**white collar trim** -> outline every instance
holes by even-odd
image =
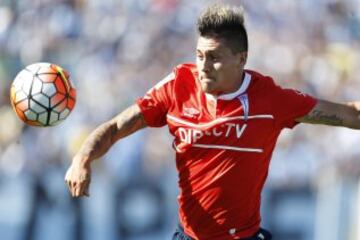
[[[239,89],[235,92],[227,94],[220,95],[216,98],[218,99],[227,100],[231,100],[240,95],[244,93],[248,88],[250,84],[251,80],[251,75],[249,73],[245,72],[245,75],[242,83]]]

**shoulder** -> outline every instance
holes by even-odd
[[[260,90],[261,89],[267,89],[276,87],[276,84],[273,78],[269,76],[261,74],[262,73],[253,70],[247,69],[244,70],[244,71],[249,74],[251,75],[251,86],[256,89]]]
[[[193,85],[197,76],[196,64],[187,63],[185,64],[180,64],[173,68],[173,71],[162,79],[152,88],[150,90],[156,89],[157,90],[161,89],[168,88],[170,89],[180,85]]]
[[[186,63],[178,65],[174,68],[175,79],[174,84],[174,86],[179,86],[183,88],[194,88],[197,84],[196,85],[196,80],[198,77],[198,73],[196,65],[192,63]]]
[[[184,64],[180,64],[175,67],[175,71],[176,75],[191,75],[192,77],[196,77],[198,73],[196,65],[193,63],[182,63]]]

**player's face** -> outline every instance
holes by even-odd
[[[224,40],[217,38],[203,37],[199,37],[197,45],[196,56],[196,62],[199,73],[199,80],[203,91],[215,95],[230,93],[234,92],[239,88],[242,81],[242,76],[247,54],[246,52],[237,53],[233,53]]]

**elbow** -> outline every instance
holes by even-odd
[[[351,108],[351,117],[352,115],[351,119],[353,120],[351,120],[349,128],[360,130],[360,109],[358,108],[359,106],[353,104],[348,106],[352,107]]]

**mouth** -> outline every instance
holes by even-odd
[[[200,79],[201,82],[212,82],[216,80],[210,76],[201,76]]]

